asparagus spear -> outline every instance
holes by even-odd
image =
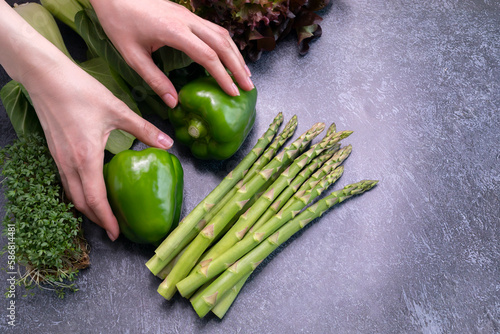
[[[280,195],[268,209],[251,228],[249,232],[253,232],[254,231],[265,223],[283,207],[287,202],[297,191],[308,190],[315,182],[308,182],[304,183],[304,181],[311,177],[313,181],[318,181],[340,165],[350,154],[353,148],[349,145],[333,153],[323,154],[320,156],[317,162],[311,162],[292,182]],[[320,169],[315,169],[317,165]]]
[[[167,275],[165,273],[169,273],[173,266],[177,261],[174,262],[174,260],[179,258],[180,254],[198,234],[203,228],[206,224],[205,220],[214,217],[210,214],[215,210],[215,208],[208,212],[205,216],[188,235],[178,246],[175,251],[176,254],[173,261],[169,256],[166,261],[161,259],[155,254],[146,264],[152,273],[160,278],[165,279]],[[227,230],[222,231],[220,234],[225,234],[231,225],[235,223],[238,217],[254,203],[256,199],[260,197],[265,189],[275,180],[274,175],[262,188],[259,192],[255,194],[252,198],[238,214],[237,213],[227,225]],[[170,268],[165,268],[168,266]]]
[[[185,248],[179,252],[175,257],[156,274],[157,277],[163,280],[167,277],[170,272],[175,264],[176,264],[182,255],[185,249]]]
[[[196,237],[203,228],[207,222],[200,221],[194,229],[185,237],[183,241],[179,243],[175,250],[176,256],[169,256],[165,261],[160,258],[155,253],[148,261],[146,265],[152,273],[162,279],[165,279],[167,275],[171,270],[182,254],[191,241]],[[248,202],[242,211],[243,211],[253,204],[256,198],[263,193],[258,193]],[[232,221],[227,224],[229,225],[233,224],[238,220],[233,217]]]
[[[165,280],[159,285],[158,292],[167,299],[172,298],[176,291],[175,285],[189,273],[191,269],[195,266],[199,258],[211,243],[211,242],[234,216],[248,201],[282,166],[290,163],[324,128],[324,123],[316,123],[315,125],[275,157],[257,174],[244,185],[206,226],[190,244],[184,253]]]
[[[206,214],[194,230],[196,233],[191,239],[192,241],[201,230],[200,226],[211,220],[220,210],[236,193],[243,185],[260,171],[276,154],[276,153],[282,146],[293,134],[297,126],[297,117],[293,116],[285,126],[283,130],[265,151],[245,174],[242,180],[240,180],[215,206],[215,207]]]
[[[211,311],[220,319],[222,319],[234,301],[249,277],[253,271],[249,273],[234,285],[217,303]]]
[[[168,263],[176,254],[175,250],[180,251],[179,245],[189,233],[200,221],[203,216],[242,178],[244,174],[258,158],[273,139],[277,131],[283,120],[283,116],[280,112],[270,125],[268,129],[258,141],[250,152],[238,165],[234,170],[229,173],[215,189],[188,214],[160,245],[155,251],[157,256]]]
[[[296,195],[303,194],[314,186],[317,185],[320,180],[338,166],[349,154],[351,150],[349,146],[345,148],[333,158],[333,154],[338,150],[339,145],[337,144],[331,149],[325,152],[311,162],[294,180],[291,185],[288,186],[286,190],[281,193],[279,197],[275,201],[271,207],[266,211],[267,217],[261,216],[257,223],[252,226],[245,236],[245,238],[251,238],[252,232],[269,220],[275,214],[276,214],[292,195]],[[326,162],[312,177],[306,181],[297,193],[296,178],[306,178],[316,170],[315,166],[323,164],[326,159]],[[193,268],[188,277],[201,267],[201,263],[207,264],[210,261],[204,262],[206,259],[211,257],[210,248],[203,256],[198,265],[194,268]],[[190,298],[191,293],[186,293],[182,295],[187,298]],[[282,196],[290,189],[291,189],[289,196]],[[220,234],[225,235],[228,231],[224,231]],[[204,284],[209,284],[213,279]],[[204,288],[202,286],[199,290]],[[230,303],[226,306],[229,307]],[[314,198],[310,198],[311,201]],[[262,218],[266,218],[263,221]],[[178,283],[179,285],[182,281]]]
[[[317,197],[343,174],[343,167],[338,167],[337,169],[319,182],[311,189],[307,191],[300,191],[294,197],[287,202],[291,203],[253,233],[237,243],[217,257],[211,258],[201,262],[198,268],[176,285],[181,295],[185,296],[190,294],[209,280],[222,272],[232,264],[253,249],[263,240],[268,237],[284,224],[291,220],[297,214],[307,205]],[[309,179],[307,183],[316,182],[312,179]]]
[[[152,273],[162,279],[165,279],[167,275],[171,270],[173,266],[178,260],[181,254],[189,244],[198,234],[202,230],[206,223],[204,220],[209,216],[212,211],[210,211],[205,217],[188,235],[179,245],[176,249],[177,254],[171,261],[169,257],[166,261],[162,260],[155,254],[146,264]],[[235,215],[228,224],[225,230],[220,233],[221,235],[225,234],[230,227],[235,223],[239,216],[251,206],[255,201],[258,198],[262,195],[264,190],[271,184],[274,179],[272,177],[262,188],[259,192],[254,195],[240,212]],[[178,248],[181,251],[177,251]]]
[[[356,194],[360,194],[372,188],[378,181],[365,180],[357,183],[346,186],[342,190],[336,191],[308,208],[283,226],[280,229],[235,263],[222,274],[201,293],[191,300],[192,305],[199,316],[203,317],[214,307],[218,300],[218,296],[222,296],[237,283],[254,269],[269,255],[284,242],[314,219],[319,217],[326,211],[333,206]]]
[[[255,202],[238,220],[219,242],[210,249],[201,260],[213,259],[223,253],[242,238],[248,230],[261,216],[281,193],[295,178],[302,169],[324,151],[338,143],[342,139],[350,135],[353,131],[342,131],[344,132],[335,133],[330,136],[324,137],[322,141],[313,146],[294,161],[277,179],[268,189],[268,191]]]
[[[292,137],[297,127],[297,117],[298,116],[294,115],[285,126],[282,132],[268,148],[251,167],[248,173],[246,173],[243,179],[243,183],[245,183],[258,173],[276,154],[283,145],[288,139]]]
[[[256,222],[287,186],[295,180],[295,176],[308,164],[312,161],[325,150],[335,145],[342,139],[350,135],[353,131],[343,131],[326,137],[320,142],[312,147],[293,162],[287,170],[281,174],[275,182],[270,186],[268,191],[255,202],[245,214],[241,216],[238,220],[222,238],[221,240],[205,253],[199,262],[215,258],[224,252],[240,240],[252,226]],[[303,178],[298,177],[298,182]]]
[[[253,271],[236,283],[237,284],[221,298],[219,300],[212,310],[212,311],[218,318],[222,319],[234,301],[249,277]],[[252,227],[247,234],[247,236],[266,222],[273,216],[296,191],[296,181],[294,178],[294,184],[291,185],[284,191],[280,195],[273,204]],[[322,154],[317,164],[324,173],[327,173],[339,166],[344,161],[335,161],[336,165],[331,168],[325,168],[330,161],[330,157],[339,149],[340,145],[331,148],[331,152],[326,154]],[[298,175],[307,179],[309,176],[315,169],[313,165],[317,163],[312,163]],[[327,131],[327,137],[336,131],[335,123],[333,123]],[[351,146],[347,146],[344,150],[348,149],[350,151],[346,152],[344,160],[350,154]],[[322,178],[325,174],[316,173],[318,179]],[[324,161],[328,161],[323,166]],[[203,285],[200,290],[204,288]]]
[[[336,131],[336,124],[334,123],[332,123],[327,130],[326,135],[328,137],[335,133]]]

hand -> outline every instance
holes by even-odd
[[[39,67],[40,71],[32,71],[25,73],[21,79],[29,93],[45,133],[49,148],[58,168],[66,194],[79,211],[106,230],[111,240],[115,240],[119,234],[119,227],[107,200],[103,171],[104,150],[107,139],[112,130],[119,128],[132,134],[147,145],[167,149],[171,147],[172,140],[150,123],[138,116],[99,82],[78,67],[62,54],[62,58],[56,54],[54,58],[60,60]]]
[[[242,89],[247,91],[253,89],[253,84],[250,78],[250,73],[239,50],[229,35],[227,30],[194,14],[184,7],[175,3],[165,0],[143,0],[139,2],[135,0],[90,0],[107,35],[127,62],[149,85],[164,101],[168,106],[173,107],[177,104],[177,93],[174,87],[167,77],[154,63],[151,57],[151,53],[166,45],[185,52],[192,60],[202,65],[217,81],[225,92],[233,96],[239,95],[238,90],[226,68],[230,71]]]

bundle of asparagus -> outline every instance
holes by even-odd
[[[166,299],[171,299],[178,290],[182,296],[189,298],[197,314],[202,318],[210,311],[222,318],[255,268],[278,247],[300,229],[332,207],[350,197],[371,189],[378,181],[365,180],[349,185],[311,203],[339,179],[343,172],[342,162],[348,157],[352,149],[350,145],[341,148],[339,142],[349,136],[353,131],[336,131],[335,123],[329,127],[324,138],[314,145],[309,145],[325,128],[325,123],[316,123],[295,141],[278,152],[288,139],[292,137],[297,126],[297,116],[292,117],[278,136],[278,130],[283,121],[283,115],[279,113],[250,152],[233,171],[229,173],[217,187],[185,217],[156,250],[154,255],[146,264],[152,273],[163,279],[157,291]]]

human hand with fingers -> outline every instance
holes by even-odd
[[[182,51],[188,55],[192,60],[200,64],[214,77],[225,92],[232,96],[239,95],[238,90],[226,68],[230,71],[236,81],[242,89],[248,91],[254,87],[250,77],[250,72],[242,56],[227,30],[211,22],[197,16],[181,5],[165,0],[144,0],[139,3],[135,0],[90,0],[104,30],[108,36],[125,60],[148,84],[163,100],[170,107],[174,107],[178,100],[176,90],[165,74],[155,65],[151,57],[152,52],[166,45]]]
[[[0,62],[11,78],[23,84],[29,94],[41,124],[51,153],[57,165],[66,194],[80,212],[106,230],[110,239],[115,240],[120,233],[118,223],[108,203],[103,175],[104,149],[110,132],[115,129],[121,129],[132,134],[147,145],[164,149],[171,148],[173,140],[147,121],[136,114],[99,82],[80,68],[51,43],[40,35],[5,2],[0,0]]]
[[[115,240],[120,233],[117,221],[108,203],[103,175],[104,149],[110,132],[115,129],[122,129],[132,134],[147,145],[168,150],[172,145],[173,141],[153,125],[130,110],[122,101],[118,99],[103,85],[71,62],[63,62],[54,66],[40,76],[31,74],[24,81],[44,131],[50,151],[57,165],[67,196],[79,211],[106,230],[110,239]]]

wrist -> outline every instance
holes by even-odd
[[[30,78],[42,75],[54,67],[71,60],[33,28],[6,3],[0,0],[0,46],[0,63],[11,78],[25,85],[29,85]]]

